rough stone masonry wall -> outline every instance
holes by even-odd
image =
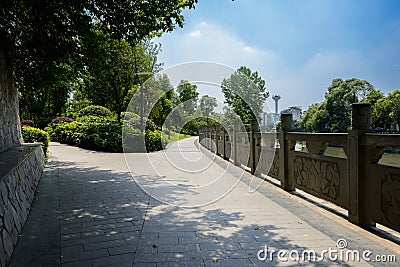
[[[5,171],[0,164],[1,169],[4,175],[0,175],[0,206],[0,266],[7,266],[22,229],[27,219],[38,183],[42,174],[45,159],[44,154],[40,145],[26,144],[15,148],[6,152],[0,153],[2,158],[11,159],[14,167],[10,167],[10,171]],[[1,165],[5,161],[0,160]]]
[[[19,119],[18,102],[18,92],[12,75],[6,65],[6,62],[2,48],[0,47],[0,152],[5,151],[9,149],[22,143],[22,139]]]

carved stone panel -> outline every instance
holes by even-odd
[[[279,150],[276,150],[275,152],[275,156],[273,160],[272,164],[269,171],[269,175],[273,177],[278,178],[279,176]]]
[[[382,181],[381,188],[381,207],[384,214],[386,220],[391,224],[396,227],[400,227],[400,174],[395,174],[391,173],[386,175]]]
[[[334,200],[338,199],[340,192],[340,171],[337,163],[335,162],[322,160],[297,156],[294,159],[294,178],[297,185],[309,190],[315,192]]]

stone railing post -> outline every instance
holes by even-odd
[[[256,170],[258,162],[258,160],[256,157],[256,146],[255,133],[260,131],[259,125],[257,120],[251,120],[250,123],[250,156],[250,168],[251,172],[253,175],[256,174]]]
[[[213,131],[214,129],[215,139],[215,152],[214,150],[215,154],[219,155],[217,154],[219,154],[218,148],[219,132],[219,126],[214,126]]]
[[[226,133],[225,129],[221,124],[221,133],[223,140],[222,139],[223,143],[223,151],[222,155],[223,159],[227,159],[226,150]]]
[[[199,142],[201,144],[203,133],[203,128],[199,128],[198,130]]]
[[[211,143],[212,145],[211,134],[210,128],[208,125],[206,129],[207,145],[207,149],[210,150],[211,150]]]
[[[376,225],[369,221],[364,214],[366,209],[368,209],[367,204],[368,196],[365,195],[365,180],[366,176],[365,171],[365,162],[364,160],[365,150],[360,141],[363,134],[368,132],[372,132],[371,123],[372,122],[371,107],[369,103],[357,103],[352,105],[351,128],[348,134],[348,154],[349,186],[349,209],[348,218],[350,222],[364,226],[371,226]]]
[[[293,175],[289,171],[293,163],[290,162],[289,155],[290,151],[295,149],[295,143],[286,140],[286,134],[291,131],[293,127],[293,123],[292,114],[281,114],[281,131],[279,135],[280,150],[279,151],[280,154],[279,161],[281,188],[287,191],[291,191],[295,190],[294,179]]]
[[[238,147],[237,142],[238,142],[237,138],[237,134],[239,131],[240,125],[238,121],[235,121],[233,127],[234,125],[233,132],[233,138],[232,142],[233,158],[234,163],[236,166],[240,166],[240,164],[238,160]]]

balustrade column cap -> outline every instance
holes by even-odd
[[[293,127],[293,115],[289,113],[285,113],[281,114],[281,125],[282,131],[291,131]]]
[[[251,131],[256,132],[260,130],[259,124],[257,120],[251,120],[250,123],[250,127]]]
[[[353,105],[352,103],[351,124],[351,129],[354,130],[371,130],[372,128],[372,115],[371,104],[367,103],[354,103]]]

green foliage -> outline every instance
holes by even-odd
[[[193,8],[196,0],[159,0],[149,1],[137,0],[127,1],[104,0],[88,1],[53,0],[31,1],[21,0],[9,1],[0,1],[0,49],[5,51],[10,77],[15,72],[20,97],[21,115],[34,119],[39,126],[38,119],[59,116],[66,111],[69,94],[78,88],[86,66],[85,59],[92,58],[91,50],[86,48],[92,37],[93,31],[97,30],[111,39],[119,41],[124,39],[132,47],[136,47],[146,38],[151,38],[162,33],[171,31],[177,26],[183,27],[183,19],[182,11],[187,8]],[[101,68],[113,70],[117,67],[123,67],[119,62],[108,62],[101,63]],[[115,52],[107,49],[101,50],[97,49],[99,59],[110,58],[102,55]],[[135,65],[135,71],[140,70],[142,62]],[[115,90],[123,88],[127,84],[118,84]],[[113,95],[108,96],[113,99],[118,99]],[[126,51],[122,49],[118,53]]]
[[[376,103],[373,108],[373,123],[377,126],[384,127],[382,128],[388,129],[391,123],[396,123],[400,126],[400,90],[395,90],[390,93],[385,97],[379,99]]]
[[[214,97],[211,97],[207,95],[203,95],[200,99],[199,108],[199,112],[202,116],[209,117],[214,114],[214,109],[218,106],[217,101],[218,100]]]
[[[50,136],[46,131],[36,128],[28,126],[25,126],[21,127],[22,136],[24,140],[25,143],[32,143],[37,142],[41,143],[45,155],[47,155],[47,152],[50,140]]]
[[[259,118],[265,101],[269,94],[266,90],[265,85],[265,81],[259,76],[258,72],[253,72],[248,68],[243,66],[238,69],[228,78],[223,80],[221,85],[223,93],[225,97],[225,104],[226,102],[231,109],[239,115],[243,123],[246,125],[250,125],[250,120]]]
[[[102,116],[104,117],[111,116],[113,115],[111,111],[108,109],[102,106],[95,105],[91,105],[80,110],[78,114],[78,117],[89,116]]]
[[[182,128],[180,132],[187,135],[197,135],[197,131],[198,131],[200,125],[199,124],[199,120],[196,118],[189,120]]]
[[[122,124],[112,117],[96,116],[91,115],[80,117],[74,122],[52,123],[46,128],[53,140],[58,142],[76,146],[87,149],[114,152],[122,152]],[[148,129],[145,134],[147,150],[152,151],[162,149],[162,144],[166,143],[165,138],[161,138],[159,131],[155,130],[154,131]],[[132,138],[132,142],[140,146],[140,142],[143,143],[143,136],[142,132],[130,124],[132,120],[136,120],[138,117],[133,114],[124,114],[131,119],[123,122],[126,123],[124,130],[127,137]],[[160,135],[160,138],[155,138]]]
[[[146,148],[148,152],[156,151],[161,150],[167,145],[167,140],[165,136],[163,136],[161,131],[156,130],[154,131],[146,130],[145,134],[145,138]]]
[[[114,152],[120,152],[121,150],[122,136],[121,138],[122,127],[120,123],[111,117],[83,116],[72,122],[68,123],[52,123],[46,128],[49,132],[53,140],[58,142],[93,150],[109,151]]]
[[[160,130],[166,119],[169,114],[170,114],[174,107],[174,105],[177,101],[178,97],[175,92],[173,87],[171,84],[167,75],[163,74],[155,77],[147,81],[145,85],[147,88],[147,94],[149,94],[151,90],[152,92],[154,106],[151,109],[150,115],[148,115],[150,119],[154,121]],[[157,100],[154,98],[157,97]]]
[[[305,130],[307,132],[326,132],[328,131],[327,127],[328,121],[328,114],[324,103],[318,103],[316,104],[312,104],[309,108],[303,115],[303,117],[301,123],[301,128]]]
[[[126,99],[131,93],[136,84],[141,83],[151,76],[150,74],[160,71],[160,64],[157,64],[157,57],[160,47],[147,39],[132,45],[123,39],[115,40],[110,33],[105,33],[98,29],[92,31],[90,38],[85,39],[85,54],[90,55],[85,58],[86,72],[86,79],[84,79],[84,85],[79,89],[85,97],[93,104],[104,106],[108,108],[117,114],[126,109],[128,103]]]
[[[52,120],[51,123],[60,123],[69,122],[73,122],[73,119],[65,116],[59,116],[61,117],[57,117]]]
[[[304,130],[314,132],[346,132],[350,126],[352,104],[362,101],[371,101],[376,96],[373,96],[374,89],[373,85],[366,81],[354,78],[343,80],[338,78],[333,80],[326,93],[325,94],[325,100],[321,103],[311,105],[303,116],[301,124]]]
[[[196,111],[197,107],[197,103],[199,94],[197,91],[197,86],[191,84],[187,81],[181,79],[180,83],[177,88],[177,92],[179,96],[179,100],[182,105],[182,110],[185,115],[191,115]]]

